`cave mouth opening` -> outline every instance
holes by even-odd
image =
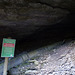
[[[66,19],[59,23],[52,25],[48,26],[50,25],[46,26],[45,24],[45,26],[41,26],[40,30],[35,32],[34,34],[30,35],[26,38],[24,40],[24,38],[18,41],[17,42],[17,46],[21,45],[25,45],[21,47],[25,47],[23,49],[23,51],[27,51],[34,50],[34,49],[42,47],[56,42],[66,40],[74,40],[75,38],[75,34],[74,36],[75,32],[75,27],[74,29],[75,22],[75,18],[74,20],[75,14],[73,13],[72,13],[68,15]]]
[[[28,52],[33,51],[36,49],[38,49],[45,46],[53,44],[57,42],[63,41],[63,45],[64,44],[66,40],[73,41],[71,40],[75,40],[75,34],[74,36],[75,32],[75,27],[74,29],[75,22],[75,18],[74,20],[75,14],[69,14],[66,19],[59,23],[52,25],[48,26],[50,25],[45,26],[47,25],[41,26],[40,30],[36,31],[35,33],[30,35],[29,35],[26,39],[24,35],[23,38],[19,40],[17,40],[16,45],[15,56],[17,56],[22,53],[24,52]],[[1,62],[0,62],[1,64],[4,60],[4,58],[0,58]]]
[[[75,14],[74,13],[70,13],[65,19],[58,23],[51,25],[44,25],[40,26],[40,29],[35,31],[34,33],[28,36],[24,35],[26,36],[22,36],[22,38],[18,40],[19,39],[15,39],[17,40],[16,45],[15,55],[20,54],[22,52],[27,51],[31,51],[36,49],[39,48],[52,44],[59,41],[72,40],[74,40],[75,38],[75,34],[74,36],[75,32],[75,27],[74,29],[75,22],[75,18],[74,20]],[[13,34],[10,35],[13,36]]]
[[[2,0],[4,1],[0,1],[0,33],[1,37],[0,38],[0,48],[2,48],[2,40],[3,38],[12,37],[12,39],[16,39],[16,43],[15,56],[14,58],[9,58],[9,61],[15,58],[15,59],[18,58],[15,64],[18,65],[17,63],[18,63],[22,64],[19,62],[23,61],[25,62],[23,59],[25,59],[25,55],[24,58],[22,56],[23,52],[25,54],[28,59],[26,61],[29,60],[31,60],[29,56],[28,56],[31,51],[32,53],[32,57],[35,54],[34,51],[38,51],[41,55],[43,52],[47,52],[48,50],[47,46],[54,46],[54,48],[50,49],[49,48],[49,52],[54,49],[56,49],[61,46],[65,45],[67,47],[68,46],[64,44],[68,43],[68,45],[71,41],[75,41],[75,26],[74,28],[75,22],[75,17],[74,0],[73,2],[69,1],[61,1],[63,0],[52,1],[46,0],[48,1],[42,0],[27,0],[15,0],[9,1],[11,0]],[[0,57],[0,63],[1,69],[1,71],[3,66],[1,64],[3,64],[4,60],[5,59]],[[64,53],[66,50],[66,48],[65,47],[64,51],[61,49],[57,51],[62,54],[62,50]],[[61,44],[58,44],[58,47],[53,45],[61,42]],[[11,70],[12,70],[13,74],[15,70],[13,71],[12,69],[17,67],[13,66]],[[10,63],[10,67],[12,65],[14,65],[14,63]],[[68,47],[74,48],[75,43],[73,46]],[[47,25],[42,25],[44,24],[49,24]],[[42,53],[41,51],[40,47],[41,49],[42,47]],[[73,59],[75,56],[74,54]],[[21,59],[22,57],[22,60],[19,60]],[[53,64],[55,62],[51,63]],[[45,69],[47,67],[46,65]],[[71,69],[73,67],[72,65]],[[51,22],[49,21],[52,20]],[[72,50],[71,48],[70,51]],[[51,24],[52,22],[52,26]],[[20,55],[20,59],[19,58]],[[63,55],[62,57],[64,57]],[[14,60],[13,62],[15,62]],[[52,68],[52,64],[51,66]],[[59,22],[60,21],[62,22]],[[53,23],[54,22],[56,23]],[[28,27],[29,26],[31,27]]]

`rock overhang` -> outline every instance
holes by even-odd
[[[1,35],[0,39],[1,39],[0,41],[2,41],[2,38],[5,37],[9,37],[9,36],[13,38],[17,38],[15,39],[20,40],[27,38],[25,39],[29,38],[30,40],[30,37],[35,36],[36,33],[39,37],[39,35],[38,35],[41,30],[42,31],[49,26],[50,30],[52,25],[57,26],[59,25],[56,25],[62,22],[64,22],[69,18],[67,18],[70,13],[73,12],[74,12],[75,8],[74,10],[75,1],[65,0],[67,1],[59,0],[37,0],[39,1],[35,0],[1,0],[0,3],[0,37]],[[41,32],[40,36],[43,33]],[[60,24],[60,26],[62,25],[64,24]],[[54,31],[49,31],[51,32],[55,31],[53,30]],[[37,38],[36,36],[35,38]]]

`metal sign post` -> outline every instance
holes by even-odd
[[[13,39],[7,38],[9,39],[4,38],[3,40],[2,49],[1,57],[5,57],[4,68],[4,70],[3,75],[7,75],[7,72],[8,60],[9,57],[14,57],[15,44],[15,41],[17,40]]]

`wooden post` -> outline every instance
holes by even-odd
[[[3,75],[7,75],[7,71],[8,61],[8,57],[5,57],[4,68],[4,70]]]
[[[8,65],[8,58],[10,57],[5,57],[4,68],[4,70],[3,75],[7,75],[7,71]],[[11,37],[8,37],[8,39],[11,39]]]

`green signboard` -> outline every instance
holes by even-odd
[[[2,49],[1,57],[14,57],[15,44],[16,40],[14,39],[8,39],[4,38],[3,40]]]

